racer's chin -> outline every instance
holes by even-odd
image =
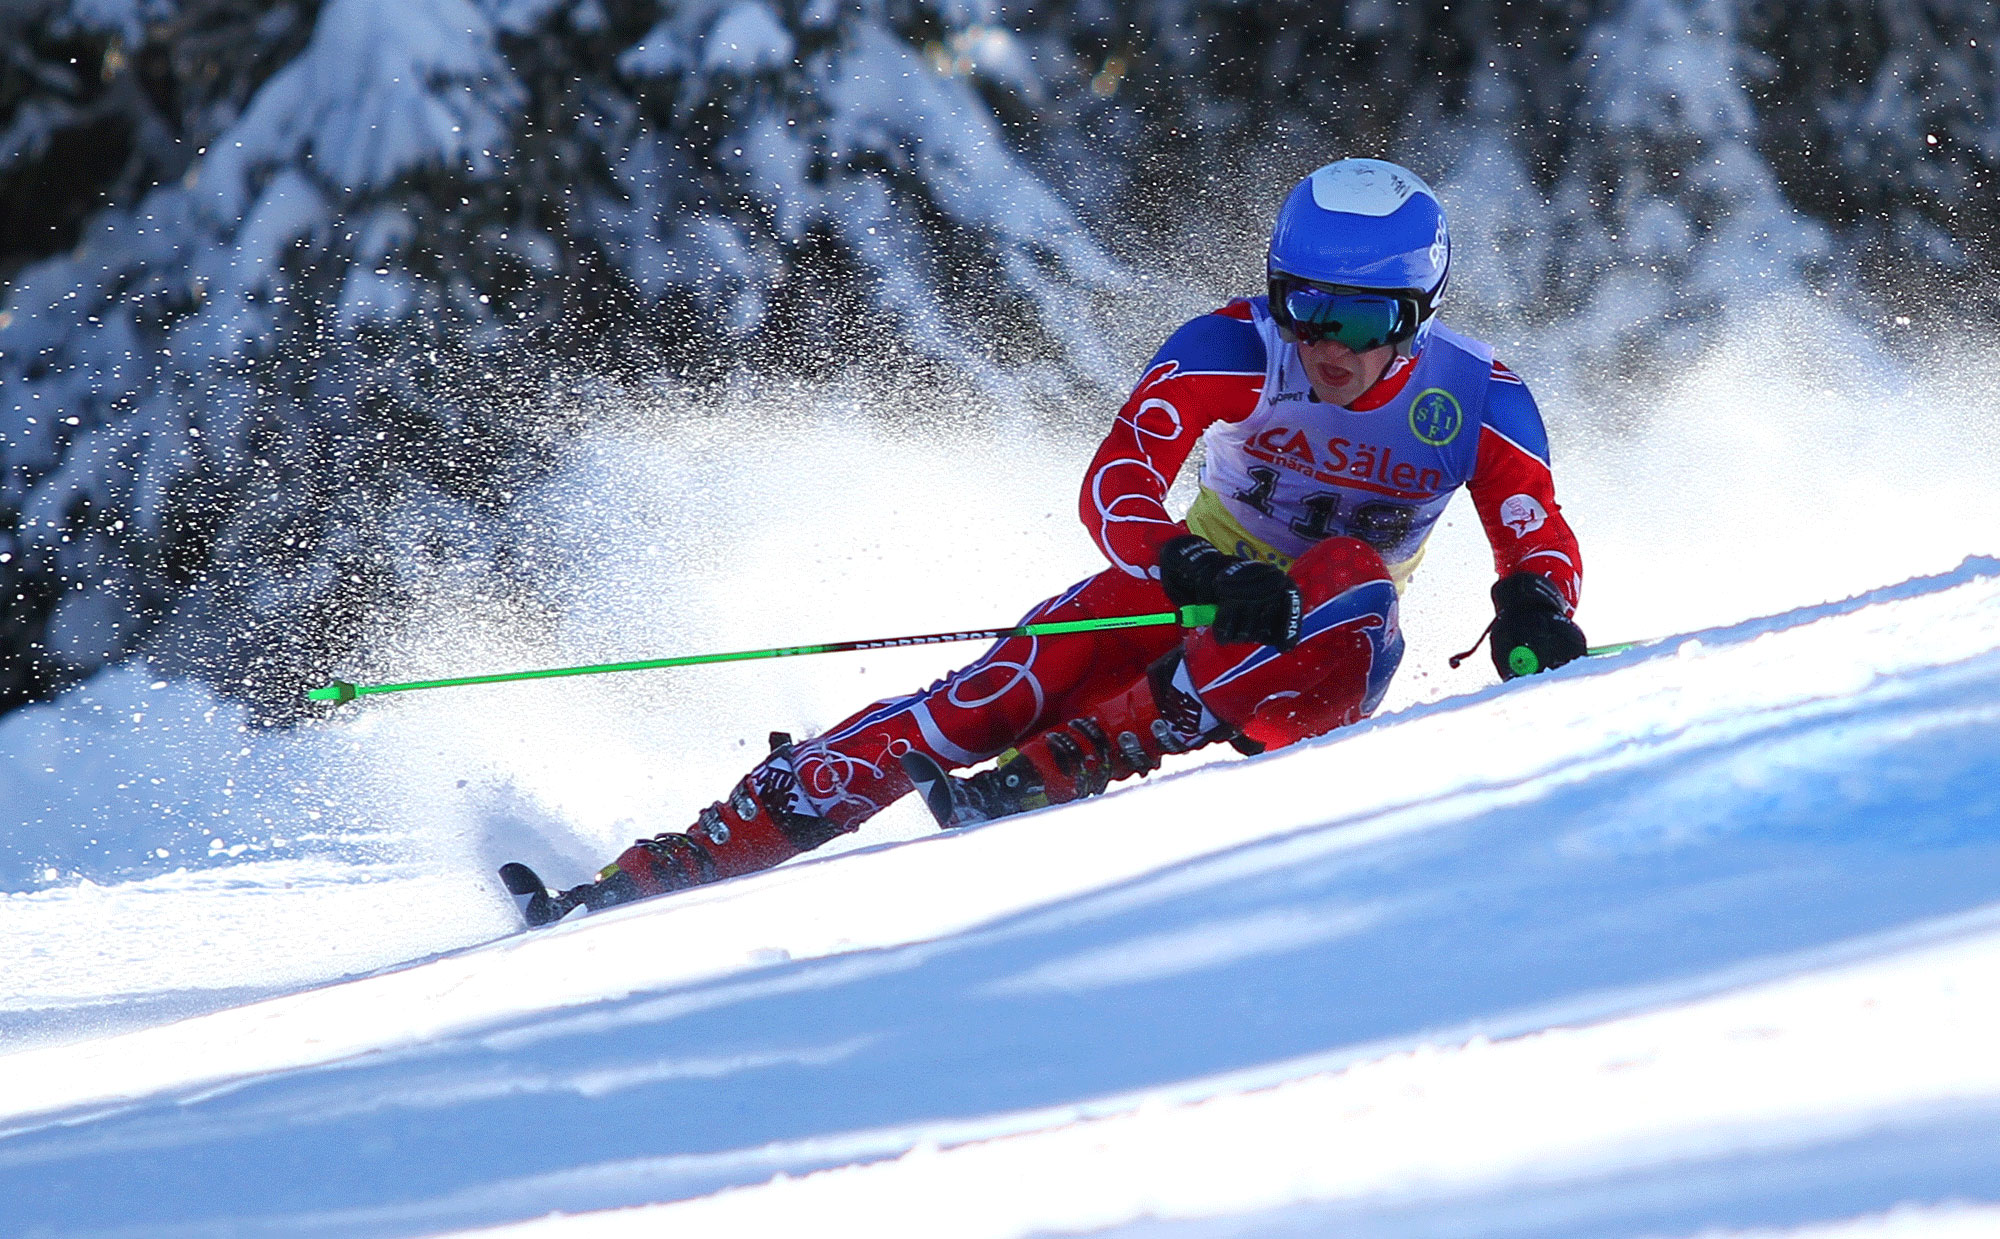
[[[1335,340],[1299,343],[1300,356],[1315,395],[1323,402],[1344,406],[1361,397],[1386,371],[1395,350],[1388,345],[1358,353]]]

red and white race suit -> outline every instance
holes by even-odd
[[[1233,735],[1273,748],[1365,718],[1378,706],[1403,652],[1397,600],[1452,492],[1467,487],[1492,547],[1498,574],[1529,570],[1547,578],[1573,610],[1581,584],[1581,555],[1554,496],[1546,434],[1528,388],[1479,342],[1434,325],[1420,353],[1396,360],[1381,380],[1350,407],[1330,406],[1315,397],[1298,358],[1258,299],[1237,301],[1188,323],[1168,339],[1120,410],[1084,477],[1079,514],[1111,566],[1030,610],[1024,623],[1171,610],[1158,581],[1157,553],[1167,540],[1192,530],[1234,555],[1265,559],[1286,568],[1300,587],[1305,605],[1302,638],[1289,652],[1253,644],[1222,645],[1208,631],[1155,627],[1000,641],[974,662],[917,693],[872,704],[814,739],[765,759],[738,790],[737,800],[754,790],[768,812],[735,815],[728,843],[714,848],[714,877],[766,867],[861,823],[912,789],[896,757],[920,749],[947,769],[971,766],[1129,693],[1154,663],[1177,648],[1181,735]],[[1183,520],[1168,512],[1164,496],[1198,440],[1207,440],[1200,495]],[[822,820],[825,828],[789,836],[776,825],[795,814]]]

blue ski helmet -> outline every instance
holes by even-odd
[[[1287,336],[1311,340],[1333,337],[1358,350],[1392,343],[1404,357],[1419,350],[1448,283],[1450,248],[1445,212],[1434,191],[1414,173],[1389,161],[1343,159],[1316,170],[1289,194],[1279,212],[1270,243],[1267,272],[1271,315]]]

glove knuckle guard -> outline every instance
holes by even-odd
[[[1224,569],[1216,579],[1217,613],[1216,636],[1224,642],[1252,642],[1288,649],[1297,643],[1302,613],[1302,595],[1288,574],[1274,565],[1260,561],[1238,560]]]
[[[1557,616],[1565,616],[1568,608],[1564,600],[1553,584],[1540,575],[1530,572],[1516,572],[1495,583],[1491,590],[1491,596],[1497,615],[1505,616],[1511,613],[1540,613]]]
[[[1227,555],[1203,538],[1191,534],[1173,538],[1163,545],[1157,559],[1163,591],[1175,605],[1212,604],[1218,608],[1212,631],[1217,641],[1227,644],[1252,642],[1288,649],[1297,643],[1302,619],[1302,595],[1288,574],[1274,564]]]
[[[1171,539],[1162,546],[1157,561],[1162,589],[1176,606],[1212,604],[1216,602],[1216,579],[1235,561],[1201,536],[1189,534]]]
[[[1513,657],[1515,650],[1526,649],[1533,658],[1518,660],[1530,670],[1546,670],[1561,666],[1587,654],[1587,642],[1580,628],[1568,617],[1566,603],[1553,584],[1535,573],[1517,572],[1495,583],[1491,592],[1496,611],[1492,633],[1491,652],[1496,669],[1504,681],[1525,673]]]

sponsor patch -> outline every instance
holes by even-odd
[[[1412,432],[1423,442],[1432,446],[1443,446],[1452,442],[1461,431],[1464,421],[1463,409],[1455,396],[1442,388],[1430,388],[1420,393],[1410,406],[1409,421]]]
[[[1547,512],[1534,497],[1520,492],[1506,499],[1500,507],[1501,521],[1512,530],[1517,538],[1542,527],[1547,518]]]
[[[1411,497],[1439,492],[1444,476],[1440,469],[1397,459],[1393,446],[1359,443],[1346,437],[1332,437],[1316,445],[1302,429],[1279,424],[1261,432],[1245,443],[1247,456],[1334,485],[1350,482],[1377,483]],[[1233,496],[1269,516],[1277,484],[1275,474],[1253,468],[1249,475],[1260,483],[1257,488]]]

